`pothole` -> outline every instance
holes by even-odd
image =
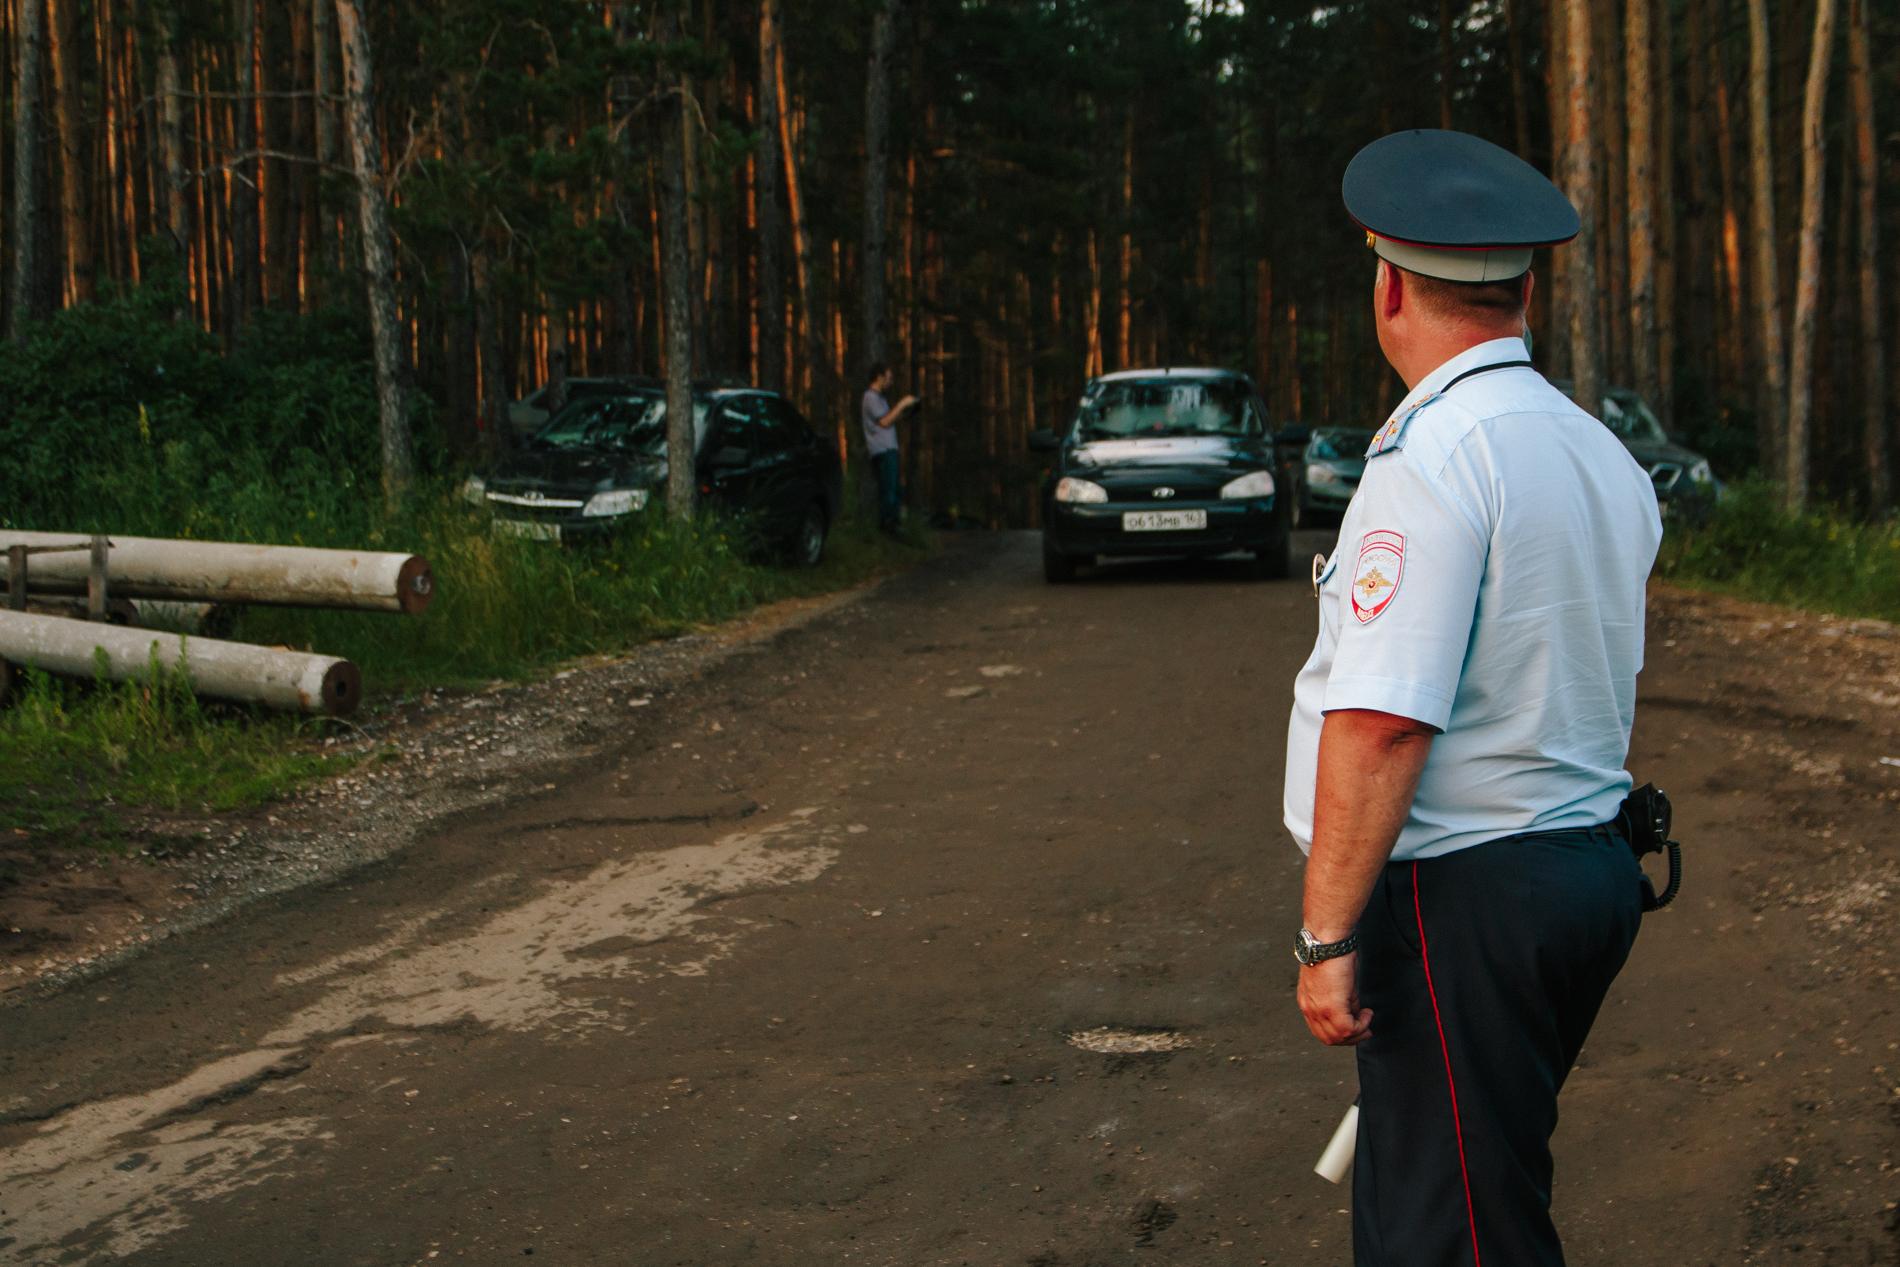
[[[1070,1033],[1066,1038],[1070,1045],[1086,1051],[1118,1055],[1174,1052],[1191,1047],[1194,1040],[1179,1031],[1160,1027],[1102,1026]]]

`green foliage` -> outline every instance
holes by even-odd
[[[1754,599],[1855,616],[1900,620],[1900,526],[1892,522],[1858,522],[1831,508],[1817,508],[1798,516],[1788,514],[1779,504],[1779,490],[1763,482],[1734,486],[1703,523],[1671,525],[1658,561],[1658,575]]]
[[[29,672],[17,699],[0,714],[0,820],[18,836],[61,844],[118,845],[123,832],[109,805],[135,805],[173,811],[241,809],[271,800],[306,778],[343,768],[348,758],[314,752],[308,742],[313,723],[269,717],[241,710],[208,708],[196,699],[182,673],[157,668],[136,682],[76,684]]]

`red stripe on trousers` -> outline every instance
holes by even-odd
[[[1417,862],[1412,867],[1415,912],[1423,968],[1444,1060],[1472,1244],[1474,1267],[1481,1267],[1474,1209],[1455,1084],[1441,1013],[1432,977],[1419,892]]]

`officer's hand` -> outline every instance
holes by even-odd
[[[1297,999],[1309,1029],[1317,1039],[1328,1045],[1354,1045],[1370,1037],[1371,1010],[1359,1008],[1356,984],[1356,952],[1324,961],[1320,964],[1300,969]]]

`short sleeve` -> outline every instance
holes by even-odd
[[[1476,512],[1424,470],[1409,448],[1369,460],[1348,521],[1351,536],[1340,541],[1334,597],[1339,635],[1321,710],[1368,709],[1405,717],[1444,730],[1458,689],[1488,555],[1489,531]]]

